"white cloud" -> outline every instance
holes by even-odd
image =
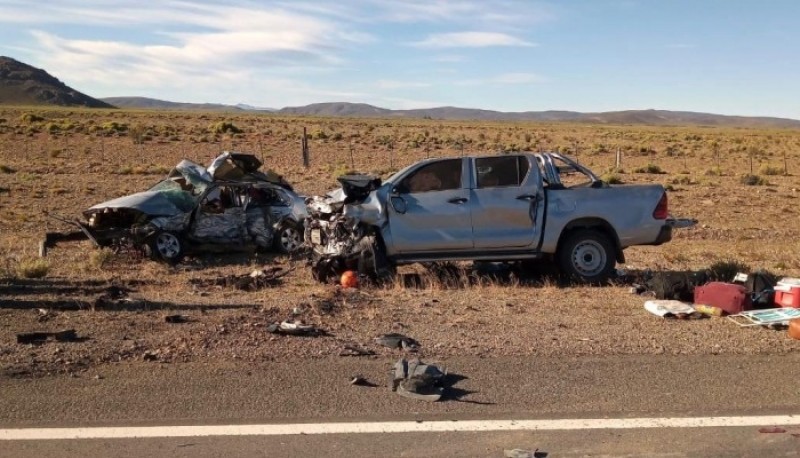
[[[450,63],[456,63],[465,61],[464,56],[456,55],[438,55],[440,56],[435,56],[430,59],[435,62]]]
[[[382,89],[390,89],[413,88],[420,88],[429,87],[432,85],[429,83],[408,81],[388,80],[380,80],[375,83],[375,87]]]
[[[365,0],[362,2],[371,5],[377,12],[373,14],[379,19],[387,21],[412,23],[427,22],[440,22],[486,24],[497,25],[498,23],[511,24],[523,23],[529,25],[533,23],[554,19],[554,14],[551,8],[544,3],[527,0],[497,0],[491,1],[475,0]]]
[[[545,81],[545,79],[537,74],[529,73],[504,73],[506,74],[501,74],[489,79],[489,82],[497,84],[525,84],[540,83]]]
[[[532,73],[526,73],[519,72],[515,73],[505,73],[486,78],[467,79],[453,82],[454,85],[461,86],[497,85],[524,85],[541,83],[547,81],[545,77]]]
[[[490,47],[503,46],[526,47],[536,46],[536,44],[532,43],[505,33],[472,31],[470,32],[461,32],[434,34],[430,35],[425,39],[411,44],[416,47],[427,48]]]

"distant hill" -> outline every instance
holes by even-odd
[[[0,56],[0,104],[31,105],[80,106],[94,108],[115,108],[109,104],[86,95],[69,87],[45,71],[25,64],[9,57]]]
[[[453,120],[518,121],[580,122],[603,124],[664,125],[697,125],[739,127],[757,127],[800,128],[800,120],[786,118],[734,116],[694,112],[659,110],[633,110],[593,113],[585,113],[569,111],[546,111],[504,112],[488,110],[452,107],[440,107],[424,109],[400,110],[392,110],[365,104],[338,102],[336,103],[320,103],[297,107],[288,107],[276,111],[277,114],[284,114],[312,116],[388,117],[425,118]]]
[[[254,111],[241,105],[230,105],[210,103],[190,103],[174,102],[144,97],[108,97],[100,99],[103,101],[121,108],[135,108],[165,110],[200,111],[222,111],[235,112]]]

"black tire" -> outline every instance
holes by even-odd
[[[556,257],[560,270],[571,280],[583,283],[601,283],[610,278],[614,271],[616,264],[616,257],[613,244],[605,233],[595,230],[578,230],[568,234],[559,247]]]
[[[285,254],[289,254],[298,250],[303,246],[304,240],[304,232],[302,226],[292,221],[284,221],[279,226],[274,235],[273,242],[273,250],[279,253]]]
[[[180,236],[172,232],[166,231],[160,231],[151,237],[147,244],[147,250],[152,259],[166,262],[172,264],[178,263],[184,257],[184,243]]]

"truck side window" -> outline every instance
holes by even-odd
[[[527,176],[529,169],[529,164],[527,159],[522,156],[497,156],[493,157],[478,158],[475,160],[477,175],[477,188],[512,187],[521,186]]]
[[[462,159],[449,159],[428,164],[418,169],[403,179],[398,187],[405,193],[419,193],[433,191],[461,189]]]

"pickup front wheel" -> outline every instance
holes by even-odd
[[[569,233],[560,245],[557,255],[557,261],[562,272],[572,280],[588,283],[600,283],[608,279],[612,274],[616,264],[616,260],[613,245],[608,236],[597,230],[580,230]]]

